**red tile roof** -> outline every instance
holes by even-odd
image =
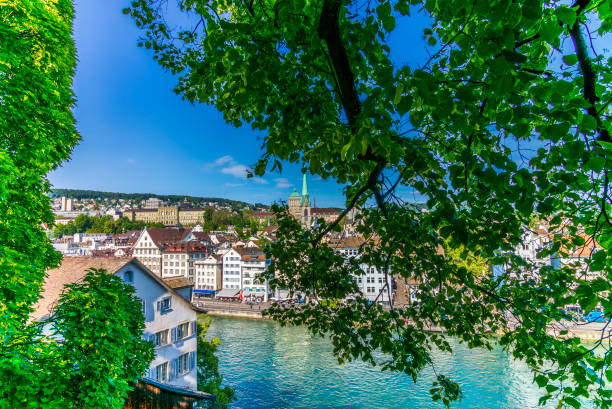
[[[55,305],[63,291],[65,285],[81,281],[85,276],[90,268],[104,269],[109,273],[114,273],[120,269],[133,259],[129,257],[64,257],[62,263],[58,268],[47,271],[47,275],[44,284],[44,288],[41,297],[34,306],[34,311],[31,315],[32,320],[39,320],[44,318],[52,313]]]
[[[163,246],[167,243],[172,243],[184,239],[191,231],[191,229],[181,228],[146,228],[147,231],[152,239],[158,247]]]

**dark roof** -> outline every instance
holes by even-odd
[[[272,217],[276,216],[274,212],[262,211],[259,212],[254,212],[252,215],[252,217],[257,218],[262,218]]]
[[[187,278],[183,277],[172,277],[170,278],[163,278],[162,280],[171,288],[175,289],[179,289],[193,286],[194,284],[190,282]]]
[[[336,215],[340,213],[336,210],[337,209],[332,208],[315,208],[311,209],[311,211],[312,214],[325,214]]]
[[[149,378],[143,378],[139,380],[139,381],[159,388],[163,390],[186,396],[204,400],[208,400],[215,401],[215,395],[208,393],[189,389],[182,387],[161,383]]]
[[[162,246],[166,243],[172,243],[184,239],[191,230],[192,229],[178,228],[148,228],[146,229],[150,236],[157,246]]]
[[[212,242],[212,240],[207,232],[192,232],[193,236],[197,239],[201,241]]]
[[[208,247],[198,242],[194,241],[182,242],[184,241],[176,241],[178,242],[167,243],[161,250],[167,253],[195,253],[208,252]]]

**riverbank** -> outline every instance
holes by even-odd
[[[270,307],[270,302],[263,303],[247,304],[227,302],[211,301],[198,301],[193,303],[197,310],[212,316],[232,317],[269,320],[269,318],[263,316],[262,311]],[[564,325],[558,324],[554,326],[550,326],[547,332],[551,335],[564,338],[576,337],[582,340],[589,341],[601,340],[603,331],[612,331],[606,329],[606,323],[568,323]],[[426,330],[433,332],[438,332],[443,333],[444,329],[439,327],[431,326]],[[567,336],[559,333],[564,330],[567,330]]]

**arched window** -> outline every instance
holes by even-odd
[[[132,283],[133,281],[133,272],[131,271],[127,271],[123,273],[124,282],[128,283]]]

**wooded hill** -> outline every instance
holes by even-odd
[[[69,189],[52,189],[52,197],[59,197],[64,196],[79,199],[119,199],[135,201],[140,201],[152,198],[156,198],[171,203],[189,202],[194,204],[204,202],[215,202],[223,206],[230,206],[233,208],[242,208],[247,207],[251,209],[257,208],[268,207],[260,203],[252,204],[240,201],[222,198],[206,197],[197,197],[185,195],[162,195],[151,193],[131,193],[107,192],[91,190]]]

